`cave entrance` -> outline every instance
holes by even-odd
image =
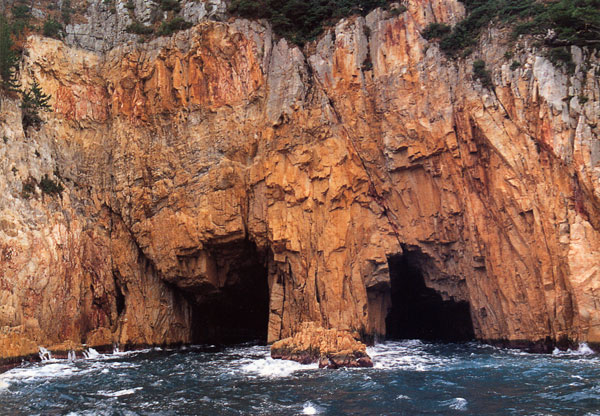
[[[199,344],[207,343],[216,344],[234,344],[246,342],[266,343],[267,339],[269,311],[269,297],[268,274],[265,256],[258,252],[255,244],[248,241],[219,247],[212,252],[220,282],[219,287],[204,293],[194,300],[192,308],[192,342]]]
[[[453,342],[463,342],[474,339],[474,333],[469,303],[464,301],[444,300],[440,293],[433,289],[426,286],[422,268],[427,260],[432,261],[428,257],[419,251],[410,251],[405,250],[404,254],[388,258],[391,284],[391,307],[385,321],[386,329],[386,338],[391,339],[418,339],[430,341]]]

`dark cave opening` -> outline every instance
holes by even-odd
[[[404,254],[388,258],[391,284],[391,307],[386,318],[386,338],[391,339],[419,339],[429,341],[452,342],[462,342],[472,340],[474,335],[469,303],[464,301],[444,300],[439,292],[426,286],[423,273],[420,267],[421,262],[426,260],[426,256],[418,251],[405,251]]]
[[[197,298],[192,304],[192,342],[198,344],[234,344],[248,342],[266,343],[268,330],[269,300],[268,273],[264,256],[259,253],[253,243],[247,241],[219,248],[213,252],[221,278],[225,283],[216,290]]]
[[[125,308],[125,297],[121,289],[121,287],[118,279],[115,279],[115,298],[117,314],[119,316],[122,314]]]

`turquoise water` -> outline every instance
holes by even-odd
[[[89,359],[53,360],[20,366],[0,375],[0,414],[15,415],[284,415],[318,414],[331,415],[600,415],[600,358],[583,345],[578,351],[543,355],[504,350],[478,344],[440,344],[406,341],[380,344],[368,350],[376,363],[373,369],[321,370],[312,366],[271,359],[266,346],[240,346],[222,349],[215,347],[193,347],[175,350],[156,349],[103,355],[92,352]]]

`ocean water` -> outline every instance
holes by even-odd
[[[475,343],[463,344],[439,344],[416,341],[382,343],[368,349],[376,366],[371,369],[325,370],[270,358],[268,347],[247,345],[225,348],[199,346],[173,350],[149,349],[135,352],[100,354],[90,351],[86,358],[28,363],[0,375],[0,414],[13,415],[559,415],[600,415],[600,357],[583,345],[577,351],[557,352],[551,355],[530,354],[513,350],[504,350]]]

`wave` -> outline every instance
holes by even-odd
[[[462,411],[467,410],[467,406],[468,404],[467,400],[463,398],[458,397],[451,400],[444,402],[443,404],[450,408],[450,409]]]
[[[135,392],[144,389],[141,387],[136,387],[134,388],[121,390],[113,392],[106,391],[100,390],[102,391],[98,391],[98,394],[106,397],[117,397],[135,394]]]
[[[562,351],[557,348],[555,348],[552,354],[554,356],[582,356],[595,355],[596,353],[591,349],[587,343],[584,342],[579,344],[578,348],[575,350],[567,349],[566,351]]]
[[[298,371],[314,369],[318,369],[318,363],[305,365],[293,361],[285,360],[277,360],[270,358],[259,359],[253,360],[242,366],[242,370],[248,373],[264,377],[274,378],[287,377]]]
[[[319,407],[310,402],[306,402],[303,406],[303,411],[301,412],[305,415],[315,415],[321,412]]]
[[[454,362],[453,358],[440,356],[427,351],[430,345],[418,340],[409,340],[405,341],[390,341],[367,348],[367,352],[374,362],[374,368],[383,370],[400,369],[422,372],[442,368]]]

